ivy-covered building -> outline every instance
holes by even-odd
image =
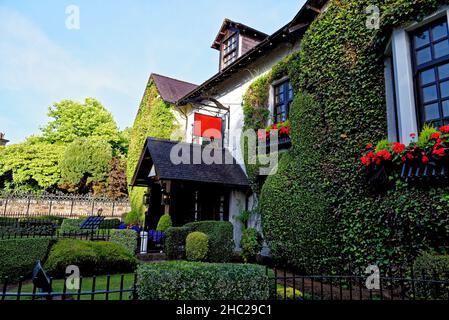
[[[134,155],[132,184],[144,187],[155,184],[161,185],[160,195],[152,199],[148,216],[155,212],[198,219],[228,219],[234,223],[234,237],[238,246],[241,230],[240,215],[245,209],[252,212],[249,224],[262,229],[274,259],[307,270],[338,270],[377,264],[381,266],[398,267],[412,262],[421,250],[431,250],[441,253],[449,250],[449,188],[445,180],[435,183],[431,178],[414,184],[393,170],[376,172],[385,177],[380,188],[371,188],[366,168],[360,162],[361,153],[369,143],[377,144],[372,155],[385,155],[378,161],[407,161],[405,144],[415,146],[414,137],[429,126],[438,127],[449,123],[449,41],[447,0],[393,1],[308,0],[290,22],[270,36],[246,25],[225,19],[212,45],[219,53],[219,73],[167,104],[173,127],[171,140],[181,140],[192,149],[201,144],[200,150],[213,145],[218,154],[229,154],[232,161],[213,170],[225,172],[232,166],[232,175],[241,177],[241,169],[246,179],[238,185],[212,179],[203,184],[203,196],[198,196],[203,162],[186,167],[183,171],[190,172],[188,188],[192,195],[170,208],[185,192],[170,193],[170,181],[183,181],[164,176],[164,163],[154,163],[151,149],[156,140],[145,138],[152,137],[168,139],[167,135],[149,134],[140,136],[139,147],[145,146],[144,152]],[[273,153],[279,156],[279,164],[268,174],[259,170],[268,164],[262,157],[253,162],[248,155],[249,138],[242,134],[247,129],[258,130],[258,140],[268,141],[268,156]],[[270,143],[273,128],[279,138],[276,144]],[[161,210],[150,209],[166,196]],[[151,113],[154,105],[146,104],[147,113]],[[205,200],[214,198],[215,207]],[[173,218],[183,224],[186,219]]]

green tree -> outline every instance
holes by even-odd
[[[93,98],[86,98],[84,104],[70,100],[64,100],[55,104],[49,108],[48,116],[53,119],[47,125],[42,128],[43,138],[49,143],[55,143],[59,142],[66,143],[70,143],[79,138],[96,137],[107,142],[113,146],[119,145],[120,139],[117,127],[112,115],[100,102]]]
[[[85,193],[91,191],[92,184],[105,181],[108,171],[108,164],[112,157],[112,147],[105,141],[101,140],[98,138],[80,138],[75,140],[67,146],[60,164],[61,173],[63,181],[76,186],[79,193]]]
[[[108,167],[109,166],[108,170],[107,185],[107,195],[111,198],[119,198],[127,195],[127,190],[126,167],[126,160],[115,157],[109,161]]]
[[[42,191],[56,188],[60,180],[61,176],[60,170],[58,166],[63,154],[65,148],[63,145],[40,142],[33,140],[19,144],[15,144],[5,147],[0,150],[0,175],[4,188],[8,190],[37,191]]]

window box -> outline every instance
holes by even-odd
[[[448,173],[449,171],[449,164],[438,159],[431,159],[427,165],[419,164],[410,164],[404,163],[402,167],[401,178],[407,181],[437,180],[449,177]]]

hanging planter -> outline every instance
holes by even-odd
[[[267,152],[268,154],[271,146],[278,145],[278,150],[287,149],[291,147],[291,139],[289,135],[290,133],[290,124],[288,120],[286,121],[271,125],[265,128],[265,132],[259,130],[258,136],[259,144],[265,140],[267,148]],[[276,132],[278,137],[276,142],[274,138],[276,134]]]

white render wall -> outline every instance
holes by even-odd
[[[224,145],[230,152],[246,173],[240,141],[243,125],[243,96],[252,82],[261,76],[267,74],[272,68],[276,64],[289,54],[299,50],[299,40],[296,44],[284,43],[262,57],[258,59],[252,64],[246,67],[223,82],[215,87],[213,92],[205,93],[213,97],[226,107],[230,107],[230,128],[228,137],[229,139],[229,146],[225,141]],[[234,240],[238,250],[242,232],[242,227],[237,218],[241,211],[245,209],[246,197],[245,193],[236,190],[231,192],[229,207],[229,220],[234,224]],[[187,142],[191,142],[194,119],[194,111],[188,117],[187,131],[186,138]],[[250,226],[261,230],[260,215],[253,215],[249,223]],[[248,209],[250,210],[255,206],[257,201],[253,195],[248,200]],[[197,112],[212,115],[217,114],[202,111]]]

